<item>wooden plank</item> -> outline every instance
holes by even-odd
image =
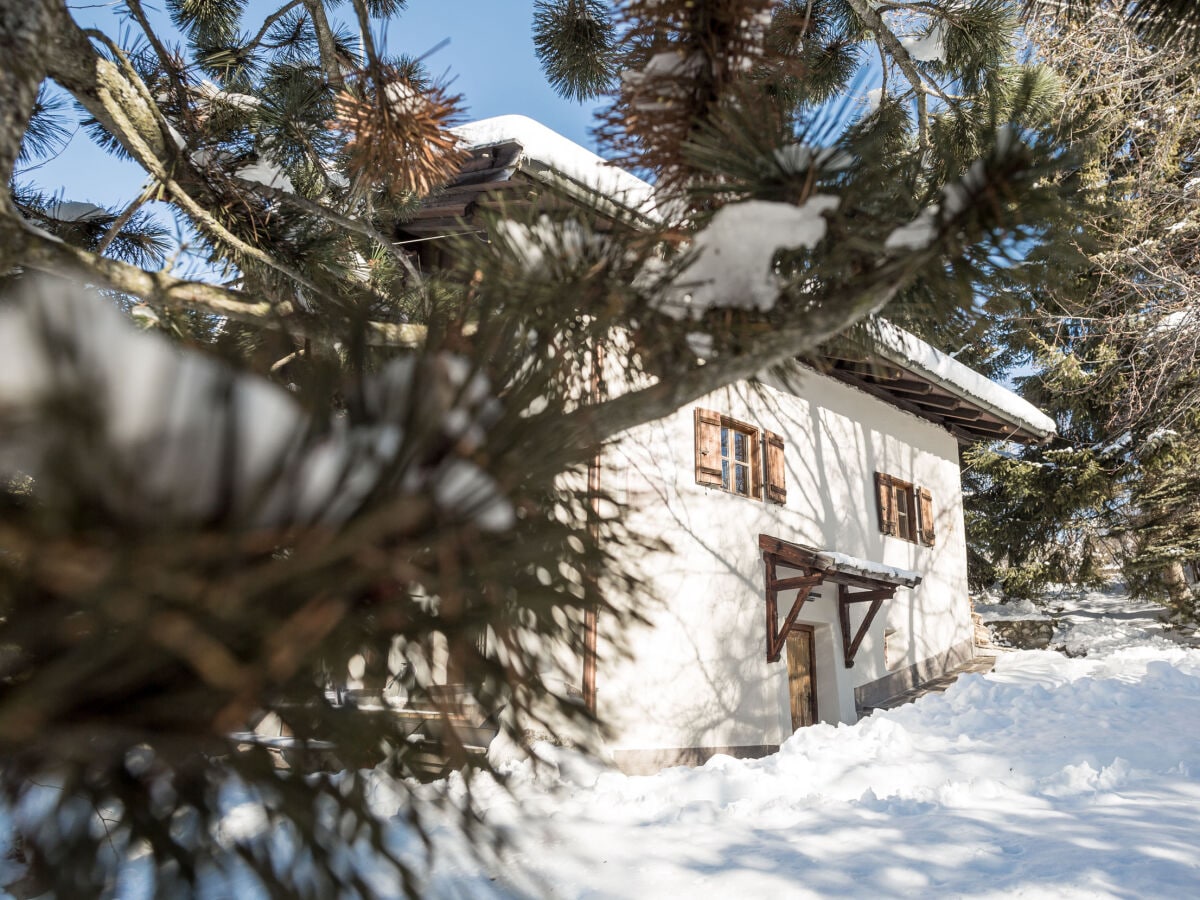
[[[845,599],[849,592],[845,586],[839,586],[839,618],[842,631],[845,668],[850,668],[854,667],[854,658],[875,616],[882,605],[883,599],[873,601],[857,631],[851,637],[851,626],[849,614],[850,603]]]
[[[889,389],[907,394],[941,396],[934,394],[934,387],[929,383],[920,381],[905,379],[897,379],[887,380],[886,384]]]
[[[522,146],[516,142],[501,143],[475,152],[470,159],[460,166],[458,174],[463,175],[512,166],[523,152]]]
[[[435,201],[440,197],[454,197],[468,195],[477,195],[485,192],[490,193],[509,192],[531,188],[530,184],[520,180],[474,180],[455,184],[446,188],[439,194],[434,195],[430,200]]]
[[[984,414],[981,410],[965,407],[955,407],[938,412],[942,418],[961,422],[972,423],[982,418]]]
[[[759,533],[759,546],[761,551],[773,553],[778,557],[781,564],[797,568],[821,568],[814,551],[810,551],[768,535]]]
[[[896,587],[891,587],[884,589],[866,590],[855,593],[845,592],[840,595],[842,602],[850,603],[871,602],[890,599],[894,597]]]
[[[838,584],[869,590],[879,589],[883,584],[892,587],[897,586],[881,579],[877,579],[846,572],[830,571],[825,574],[826,580]]]
[[[893,478],[887,474],[877,471],[874,476],[876,489],[877,511],[877,520],[879,531],[886,535],[897,535],[898,526],[894,499]]]
[[[907,395],[906,399],[920,406],[941,409],[952,409],[959,406],[963,401],[956,397],[928,392],[918,394],[905,391],[898,392]],[[889,391],[893,390],[892,384],[879,383],[881,387]]]
[[[922,487],[917,489],[917,493],[919,516],[919,536],[922,543],[927,546],[934,546],[936,537],[931,491],[926,488]]]
[[[813,643],[814,632],[810,626],[796,626],[787,634],[788,677],[791,718],[793,729],[810,726],[817,723],[816,673]]]
[[[766,569],[766,634],[767,662],[773,662],[772,655],[775,639],[777,619],[777,592],[771,586],[776,580],[776,570],[775,555],[770,553],[764,553],[763,556]]]
[[[812,588],[802,588],[798,592],[786,617],[776,636],[773,656],[774,660],[778,660],[788,633],[794,624],[798,615],[809,596]]]
[[[694,413],[695,480],[700,485],[722,487],[724,483],[720,442],[721,436],[721,417],[719,413],[696,407]]]
[[[808,576],[801,576],[779,579],[770,585],[773,590],[778,591],[797,589],[805,587],[813,587],[820,584],[824,579],[824,575],[812,575]]]
[[[786,481],[785,448],[784,442],[781,436],[769,431],[764,431],[764,454],[765,470],[764,479],[766,499],[779,504],[786,504]]]

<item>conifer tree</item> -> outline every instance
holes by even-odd
[[[404,11],[399,0],[292,0],[253,22],[238,0],[169,0],[174,35],[138,0],[122,0],[133,32],[121,38],[79,26],[63,0],[0,7],[0,170],[12,187],[0,203],[0,435],[0,783],[9,801],[45,811],[20,824],[33,881],[65,895],[102,891],[126,857],[148,847],[159,894],[184,895],[213,872],[251,870],[277,894],[379,893],[352,847],[370,847],[417,894],[415,866],[388,847],[363,766],[398,778],[418,771],[402,720],[386,714],[350,714],[326,694],[356,658],[400,657],[404,690],[448,715],[462,710],[433,684],[435,648],[453,677],[520,742],[525,728],[594,724],[590,712],[540,674],[553,645],[582,653],[579,620],[590,613],[622,620],[635,585],[620,563],[622,544],[640,541],[575,485],[602,442],[710,391],[816,348],[911,290],[907,313],[951,309],[1001,274],[997,261],[1042,240],[1063,219],[1063,150],[1039,125],[1049,83],[1040,69],[1010,65],[1011,9],[993,0],[951,5],[735,0],[538,3],[535,38],[550,79],[567,97],[605,96],[604,141],[659,185],[657,214],[597,232],[586,209],[554,220],[514,216],[454,245],[454,264],[430,273],[393,236],[464,160],[452,129],[462,103],[412,59],[385,51],[374,28]],[[62,94],[79,104],[92,140],[143,168],[149,187],[122,210],[82,209],[48,199],[21,165],[60,140]],[[343,773],[312,778],[276,773],[265,750],[236,737],[267,712],[295,734],[294,767],[312,771],[330,754]],[[249,798],[282,837],[293,864],[282,867],[268,834],[229,834],[216,826],[231,796]],[[617,335],[631,390],[579,403],[603,344]],[[173,249],[142,208],[154,197],[169,205],[201,270],[158,265]],[[879,53],[885,80],[872,107],[852,105],[867,53]],[[740,223],[783,222],[764,241],[739,242]],[[714,268],[705,254],[715,243],[747,264]],[[441,753],[458,765],[466,752],[449,729]],[[404,807],[418,829],[421,803]]]
[[[1120,6],[1099,5],[1083,23],[1050,16],[1031,21],[1028,31],[1045,59],[1066,83],[1063,126],[1068,138],[1088,148],[1081,174],[1104,198],[1078,225],[1077,242],[1085,263],[1029,299],[1026,316],[1005,322],[1008,352],[1035,362],[1036,374],[1024,380],[1028,397],[1056,414],[1061,437],[1051,445],[1010,456],[984,449],[970,457],[976,490],[969,529],[981,551],[980,577],[1000,576],[1007,589],[1025,594],[1052,580],[1089,582],[1099,578],[1102,564],[1120,564],[1132,584],[1150,593],[1168,592],[1174,614],[1185,620],[1196,614],[1181,566],[1196,555],[1198,537],[1188,501],[1196,450],[1197,364],[1194,301],[1199,284],[1191,196],[1199,134],[1195,125],[1199,101],[1196,60],[1173,44],[1140,37]]]

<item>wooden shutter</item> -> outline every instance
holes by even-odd
[[[765,479],[766,499],[779,504],[786,504],[786,483],[784,441],[780,435],[765,430],[764,435]]]
[[[924,488],[916,488],[918,502],[919,518],[919,535],[921,543],[927,546],[933,546],[935,542],[935,531],[931,492]]]
[[[694,412],[695,442],[695,470],[697,483],[721,488],[723,484],[720,445],[721,418],[719,413],[696,408]]]
[[[896,511],[894,503],[892,478],[884,473],[876,472],[875,475],[879,524],[880,531],[887,535],[896,535],[898,531],[898,524]]]

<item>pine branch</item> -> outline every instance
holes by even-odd
[[[345,84],[335,38],[324,9],[323,0],[302,0],[312,20],[317,39],[321,66],[330,87],[336,92],[344,90]]]
[[[0,242],[24,267],[56,276],[72,274],[88,282],[100,282],[111,288],[141,299],[153,306],[169,310],[187,310],[218,316],[257,327],[281,331],[301,337],[319,334],[322,330],[297,311],[290,301],[254,301],[243,292],[208,283],[178,278],[164,271],[150,272],[128,263],[106,257],[63,242],[31,226],[18,216],[0,215]],[[366,342],[374,346],[413,347],[424,343],[427,332],[423,326],[369,321],[364,324]]]
[[[363,0],[351,0],[354,8],[358,22],[366,60],[368,66],[373,68],[378,73],[381,62],[375,50],[374,39],[371,31],[370,14]]]
[[[120,70],[110,73],[110,78],[120,79],[132,89],[136,102],[132,110],[130,101],[105,104],[110,130],[143,168],[167,189],[171,197],[189,216],[201,232],[224,244],[243,258],[254,261],[283,275],[315,298],[321,298],[336,304],[336,299],[297,269],[280,261],[272,255],[240,238],[219,222],[208,210],[203,194],[193,195],[181,182],[172,177],[169,166],[146,138],[146,127],[138,128],[133,119],[154,121],[157,137],[173,133],[172,126],[166,121],[146,86],[122,50],[105,35],[98,32],[82,32],[96,37],[108,45],[120,63]],[[104,59],[92,51],[97,70],[103,71]],[[170,162],[187,159],[176,146]],[[161,140],[160,146],[165,150],[166,142]]]
[[[162,42],[146,16],[140,0],[124,0],[125,5],[156,53],[161,70],[170,80],[177,102],[182,107],[185,102],[185,86],[177,65],[177,61]]]
[[[113,222],[97,247],[95,253],[102,256],[120,232],[129,222],[138,211],[153,195],[153,185],[147,185],[139,196],[122,211]]]
[[[297,7],[305,4],[305,0],[290,0],[290,1],[265,18],[259,30],[247,44],[240,48],[245,52],[251,52],[259,46],[275,23],[281,20]]]
[[[566,98],[580,102],[600,96],[611,85],[616,74],[614,38],[612,22],[599,0],[539,0],[534,5],[534,22],[533,27],[535,52],[551,86]]]
[[[917,106],[918,146],[923,157],[928,149],[928,126],[927,93],[932,93],[947,103],[951,102],[935,84],[929,83],[919,73],[909,52],[882,18],[878,11],[865,0],[846,0],[847,5],[874,31],[880,46],[893,60],[911,85]]]
[[[329,299],[327,293],[296,269],[281,262],[268,253],[246,242],[225,228],[209,211],[169,174],[167,167],[146,143],[123,107],[117,106],[110,111],[119,134],[137,162],[167,190],[174,201],[179,204],[202,232],[225,244],[235,252],[282,274],[318,297]],[[104,35],[96,33],[98,37],[107,42],[122,64],[127,79],[136,89],[145,108],[157,119],[163,118],[146,87],[121,50]],[[163,119],[160,124],[166,130],[171,126]]]
[[[360,219],[344,215],[318,202],[310,200],[296,193],[265,185],[256,185],[256,189],[284,204],[290,205],[297,209],[311,214],[367,238],[383,249],[404,268],[414,286],[421,286],[423,279],[408,256],[397,244],[386,237],[368,223]]]

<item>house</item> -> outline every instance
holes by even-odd
[[[632,527],[669,540],[671,551],[644,551],[629,560],[648,588],[637,602],[648,623],[620,636],[630,655],[619,656],[602,620],[588,636],[595,647],[570,676],[613,732],[612,755],[626,772],[648,772],[671,764],[697,764],[718,753],[748,758],[772,753],[796,728],[817,723],[854,723],[862,711],[971,659],[973,651],[959,457],[960,446],[982,440],[1042,441],[1053,435],[1055,423],[1027,402],[898,328],[882,324],[871,356],[830,357],[730,386],[624,435],[603,453],[594,472],[602,488],[629,506]],[[471,124],[460,131],[472,154],[461,175],[408,226],[415,236],[482,227],[474,214],[507,198],[555,209],[581,203],[616,222],[652,216],[652,187],[529,119],[512,116]]]

